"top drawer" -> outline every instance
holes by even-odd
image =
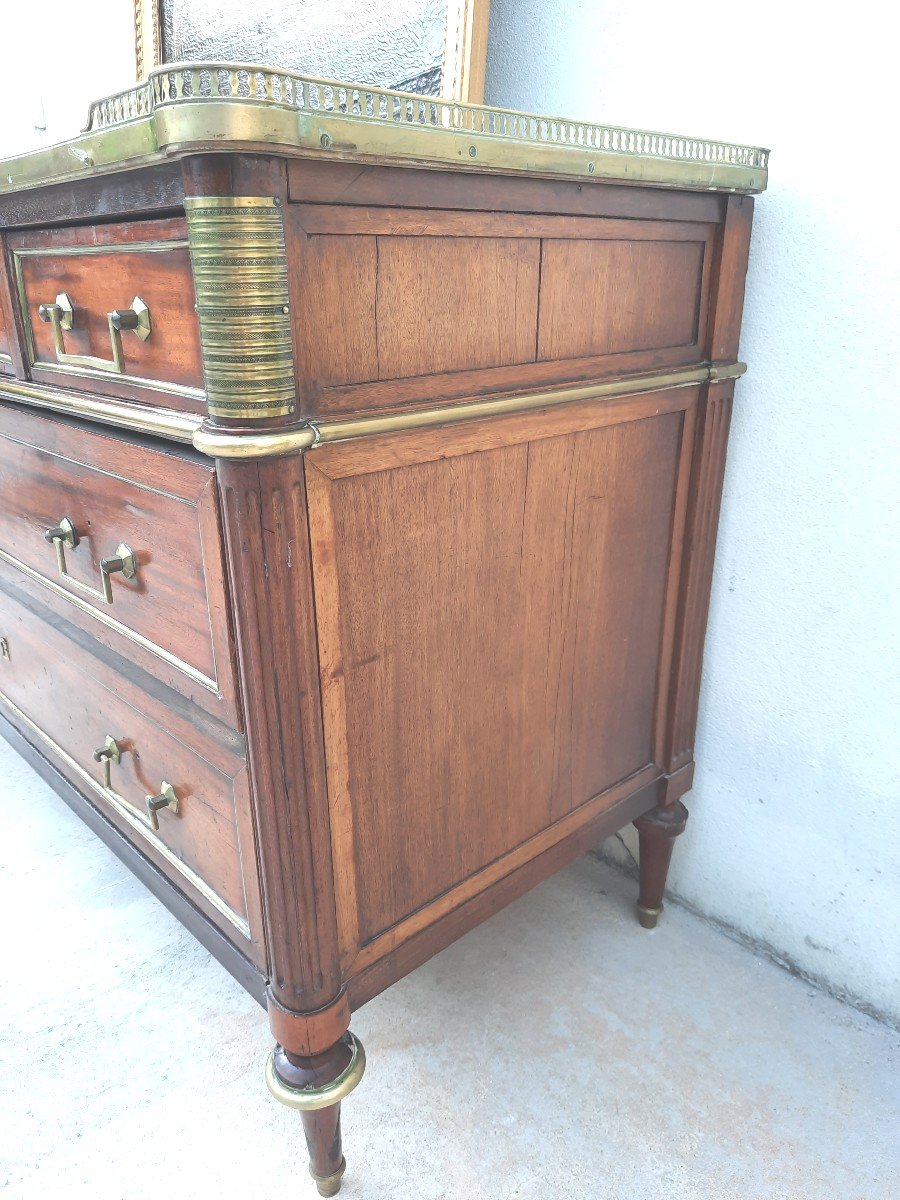
[[[28,360],[35,380],[199,413],[203,413],[202,370],[198,324],[185,221],[179,218],[26,232],[9,235],[15,298],[21,312]]]

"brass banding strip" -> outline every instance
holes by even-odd
[[[377,416],[337,421],[309,421],[291,430],[264,434],[240,434],[203,425],[194,433],[193,443],[198,450],[213,457],[247,459],[277,456],[312,450],[316,445],[354,438],[436,427],[495,416],[509,415],[581,401],[630,396],[739,378],[747,368],[742,362],[703,365],[665,373],[639,375],[574,387],[520,394]]]
[[[296,393],[293,363],[286,250],[280,201],[273,197],[211,197],[185,197],[209,413],[213,417],[248,419],[288,416],[295,411]]]
[[[362,1044],[349,1030],[346,1035],[351,1044],[351,1058],[345,1069],[332,1081],[319,1087],[299,1089],[289,1086],[278,1076],[275,1064],[275,1051],[271,1052],[266,1063],[265,1075],[267,1086],[274,1097],[287,1106],[303,1112],[319,1111],[337,1104],[353,1091],[359,1083],[364,1073],[366,1062],[365,1054]]]
[[[203,421],[199,415],[92,396],[85,396],[0,377],[0,397],[22,402],[51,411],[81,417],[117,427],[189,444]]]

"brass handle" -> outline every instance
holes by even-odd
[[[92,756],[95,761],[103,765],[103,786],[107,789],[111,789],[111,765],[114,761],[117,765],[121,760],[121,750],[116,740],[110,735],[106,735],[104,745],[94,750]]]
[[[50,324],[53,337],[55,356],[59,364],[121,374],[125,374],[124,353],[122,343],[122,330],[130,330],[144,342],[150,337],[152,327],[149,307],[139,296],[134,297],[130,308],[110,312],[107,316],[112,352],[112,359],[105,359],[97,356],[70,353],[65,350],[63,331],[73,329],[75,308],[67,293],[60,293],[53,304],[39,304],[38,309],[39,320]]]
[[[75,526],[69,517],[63,516],[57,525],[45,530],[44,538],[55,547],[59,574],[71,585],[108,604],[113,604],[111,576],[116,573],[120,573],[127,579],[136,578],[137,566],[135,554],[127,544],[121,542],[116,548],[115,555],[104,558],[100,561],[101,586],[99,590],[81,582],[69,574],[65,553],[66,547],[75,548],[79,545],[80,538]]]
[[[163,780],[160,786],[160,792],[154,796],[145,796],[150,825],[153,830],[159,830],[158,811],[167,808],[177,815],[179,808],[179,801],[174,789],[171,784]]]

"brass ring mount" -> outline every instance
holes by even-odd
[[[278,1076],[275,1066],[275,1049],[268,1056],[265,1069],[266,1084],[274,1097],[287,1106],[302,1112],[312,1112],[331,1107],[341,1101],[357,1087],[364,1073],[366,1061],[364,1048],[355,1036],[348,1031],[351,1042],[351,1058],[346,1068],[332,1081],[319,1087],[299,1089],[289,1086]]]

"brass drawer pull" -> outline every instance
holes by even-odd
[[[103,765],[103,787],[111,790],[111,763],[119,764],[121,760],[121,749],[116,740],[110,735],[106,735],[104,746],[93,750],[93,760]]]
[[[179,810],[179,801],[174,789],[171,784],[163,780],[160,786],[160,791],[156,796],[146,796],[146,803],[150,825],[153,830],[159,830],[158,811],[167,808],[177,815]]]
[[[75,310],[70,297],[65,293],[60,293],[53,304],[39,304],[38,311],[39,320],[50,324],[57,363],[120,374],[125,374],[124,352],[122,344],[122,330],[130,330],[145,342],[151,335],[151,323],[150,310],[140,297],[134,297],[130,309],[116,310],[107,314],[107,319],[113,358],[107,359],[91,355],[70,353],[65,350],[63,331],[73,329]]]
[[[74,524],[69,517],[64,516],[57,525],[45,531],[44,538],[55,547],[59,574],[69,583],[108,604],[113,604],[111,576],[119,572],[128,580],[136,578],[137,568],[135,554],[127,544],[119,542],[114,555],[102,559],[100,563],[101,581],[101,590],[96,589],[79,581],[69,574],[65,555],[66,547],[73,549],[79,545],[80,539]]]

